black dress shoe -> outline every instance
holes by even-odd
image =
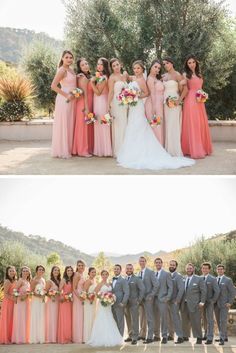
[[[208,338],[205,343],[207,345],[208,345],[212,344],[212,340],[208,340]]]
[[[129,337],[125,339],[124,342],[131,342],[133,340]]]
[[[154,336],[153,341],[156,342],[161,341],[161,338],[156,336]]]
[[[202,344],[202,338],[197,338],[196,344]]]
[[[137,344],[137,340],[132,340],[131,345],[136,345]]]
[[[145,340],[145,337],[143,337],[139,336],[138,339],[139,340]]]
[[[173,341],[174,339],[174,337],[173,337],[169,335],[168,334],[167,340],[169,341]]]
[[[224,345],[224,340],[222,339],[220,339],[219,345]]]
[[[178,337],[177,342],[176,340],[175,344],[180,344],[184,342],[184,339],[182,337]]]
[[[167,342],[167,337],[163,337],[161,342],[162,344],[166,344]]]
[[[150,339],[148,338],[142,342],[145,344],[148,344],[153,343],[153,339]]]
[[[185,341],[189,341],[189,338],[187,337],[183,337],[184,342]]]
[[[205,336],[201,339],[203,340],[207,340],[207,337]]]

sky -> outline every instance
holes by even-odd
[[[0,26],[4,27],[25,28],[39,32],[45,32],[51,36],[57,39],[63,39],[63,30],[65,18],[65,10],[61,0],[0,0]],[[232,14],[236,15],[236,0],[226,0],[226,4],[227,4]]]
[[[209,236],[236,229],[235,205],[236,187],[236,178],[226,177],[161,177],[99,177],[84,176],[79,177],[0,177],[0,224],[9,228],[29,234],[39,235],[61,241],[89,254],[101,251],[123,254],[133,254],[145,251],[155,252],[161,250],[169,251],[189,245],[202,235]]]

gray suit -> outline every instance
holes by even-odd
[[[141,327],[140,334],[141,337],[146,337],[146,328],[148,325],[148,333],[147,338],[149,339],[153,339],[154,325],[153,304],[154,300],[154,296],[156,295],[158,288],[158,284],[154,271],[146,267],[144,275],[142,278],[143,283],[145,288],[145,292],[143,301],[141,305],[140,306],[140,323]],[[141,278],[141,272],[140,270],[139,275]]]
[[[139,331],[139,305],[142,301],[144,297],[145,292],[145,288],[142,279],[134,275],[133,275],[129,278],[131,279],[126,279],[128,283],[129,287],[129,297],[127,305],[125,309],[125,314],[129,337],[133,340],[137,340],[138,339]]]
[[[205,334],[208,340],[213,340],[214,330],[214,305],[217,300],[219,296],[220,291],[215,277],[209,274],[208,275],[205,279],[206,289],[207,287],[207,292],[206,301],[204,306],[203,315]],[[204,280],[204,276],[202,276],[203,278]]]
[[[182,300],[184,293],[185,289],[184,285],[183,276],[179,273],[175,271],[171,275],[173,286],[173,291],[170,302],[167,304],[169,305],[170,321],[168,329],[169,333],[173,336],[174,336],[173,331],[175,331],[177,336],[181,338],[183,337],[182,320],[180,314],[180,304]]]
[[[193,275],[186,290],[186,284],[189,277],[184,278],[185,290],[181,305],[181,310],[183,326],[183,333],[184,337],[190,337],[190,326],[192,329],[193,337],[202,338],[201,317],[201,310],[199,307],[199,302],[205,303],[206,299],[206,285],[204,280],[201,276]]]
[[[168,326],[167,323],[168,307],[168,303],[170,300],[172,296],[173,290],[173,285],[170,273],[162,269],[159,274],[157,278],[158,284],[158,289],[157,293],[155,297],[155,301],[154,306],[155,304],[156,313],[154,318],[155,322],[155,336],[159,336],[160,325],[161,329],[162,337],[167,337]]]
[[[232,279],[223,275],[219,284],[220,292],[219,296],[215,305],[214,309],[220,336],[221,339],[224,340],[227,338],[227,322],[228,310],[229,310],[226,306],[225,307],[226,303],[233,304],[234,299],[236,295],[236,289],[233,284]],[[218,279],[217,277],[217,281],[218,283]]]
[[[124,307],[127,303],[127,302],[129,298],[129,287],[126,279],[125,279],[121,276],[119,276],[114,287],[114,280],[112,286],[112,291],[115,295],[116,297],[116,301],[112,308],[113,315],[116,322],[121,335],[122,337],[124,333]],[[120,307],[121,302],[124,306],[121,306]]]

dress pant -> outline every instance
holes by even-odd
[[[184,302],[181,307],[181,312],[183,327],[183,337],[190,337],[190,328],[192,328],[193,337],[198,338],[202,338],[201,316],[201,309],[197,305],[195,311],[193,311],[193,312],[188,309],[187,302]]]
[[[216,319],[219,332],[220,339],[225,340],[227,337],[227,321],[228,313],[229,309],[226,306],[224,307],[219,308],[217,304],[215,304],[214,309]]]
[[[129,301],[125,309],[125,315],[127,326],[128,332],[128,336],[133,340],[137,340],[139,335],[139,306],[137,303],[137,301]]]
[[[184,337],[183,334],[182,322],[180,314],[180,305],[172,302],[168,304],[168,308],[171,316],[171,321],[168,327],[170,327],[172,331],[171,332],[169,328],[169,336],[170,334],[173,338],[174,336],[174,332],[175,332],[177,336],[181,338]]]
[[[206,302],[203,309],[203,324],[205,333],[204,336],[206,336],[208,340],[213,340],[214,334],[214,304],[210,302]]]
[[[168,315],[168,302],[166,302],[160,301],[156,296],[155,301],[155,305],[156,311],[155,309],[156,325],[160,326],[159,327],[159,332],[160,334],[160,329],[161,327],[161,331],[162,337],[167,337],[168,331],[167,319]],[[156,329],[155,336],[159,337],[158,332],[158,327],[156,327]]]
[[[142,305],[141,306],[143,305],[145,316],[143,314],[142,308],[141,311],[141,318],[140,316],[141,321],[141,325],[140,336],[143,337],[150,339],[153,339],[154,328],[154,324],[153,305],[153,299],[151,300],[144,300]],[[145,332],[145,328],[147,327],[148,330],[147,337],[146,337]],[[146,321],[147,325],[146,327],[145,325],[145,319]]]

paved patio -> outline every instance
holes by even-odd
[[[212,156],[197,161],[193,167],[181,168],[177,170],[166,170],[156,171],[127,169],[117,166],[114,158],[96,158],[98,157],[86,158],[74,157],[67,160],[51,158],[50,153],[50,141],[6,141],[2,140],[0,143],[0,174],[3,175],[68,175],[120,175],[130,175],[134,174],[141,175],[146,175],[150,174],[155,175],[236,175],[236,142],[220,142],[214,143],[214,152]]]

